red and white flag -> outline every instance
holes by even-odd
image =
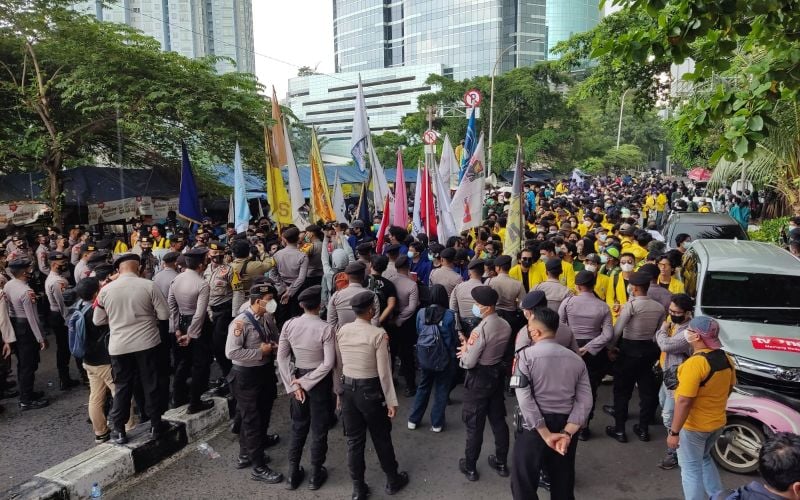
[[[397,150],[397,160],[396,175],[394,191],[394,205],[393,224],[407,230],[408,222],[408,217],[407,194],[404,173],[402,155],[400,149]]]
[[[482,210],[485,194],[485,179],[487,174],[485,162],[483,133],[480,138],[473,154],[469,160],[464,174],[450,204],[450,209],[456,228],[459,232],[476,227],[481,224]]]
[[[390,220],[391,216],[390,211],[390,196],[385,197],[382,219],[378,230],[376,250],[378,254],[382,254],[383,250],[383,246],[385,241],[386,234],[390,225]]]

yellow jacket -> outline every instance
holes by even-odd
[[[563,182],[559,182],[556,186],[554,191],[558,194],[562,194],[567,192],[567,188],[564,184]]]
[[[673,276],[670,280],[668,289],[670,293],[675,294],[685,293],[685,290],[683,282]],[[659,284],[663,283],[662,282],[659,276]]]
[[[621,272],[620,272],[608,277],[609,281],[607,288],[606,301],[611,309],[612,315],[612,321],[615,323],[623,306],[628,300],[627,288]],[[615,305],[620,306],[615,313],[614,309]],[[616,286],[614,286],[614,282],[616,279]]]
[[[598,273],[596,276],[596,282],[594,287],[594,291],[597,296],[604,300],[605,300],[607,296],[608,288],[610,285],[610,280],[609,276],[602,274]]]
[[[647,196],[645,203],[643,208],[645,212],[656,208],[656,199],[652,194]]]
[[[657,198],[655,202],[657,211],[662,212],[664,211],[666,206],[668,202],[668,200],[665,194],[663,193],[659,193]]]
[[[115,245],[113,251],[113,255],[117,255],[119,254],[128,252],[128,247],[123,241],[119,240],[118,240]]]
[[[622,249],[621,253],[632,253],[634,256],[637,262],[642,260],[646,258],[648,254],[647,250],[639,245],[636,241],[628,237],[622,237]]]
[[[538,284],[546,280],[545,270],[544,265],[538,267],[539,262],[535,262],[529,270],[528,275],[528,290],[532,290]],[[509,274],[510,277],[518,281],[522,282],[522,272],[521,267],[518,263],[510,269]]]

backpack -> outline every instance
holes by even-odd
[[[80,359],[84,358],[86,347],[85,313],[92,307],[92,303],[80,300],[70,316],[67,323],[68,333],[68,341],[69,349],[73,356]]]
[[[709,372],[698,385],[703,388],[716,372],[732,368],[724,351],[720,349],[716,349],[706,353],[701,353],[695,354],[704,357],[709,364],[710,368]],[[675,365],[664,371],[664,385],[669,390],[676,390],[679,384],[677,373],[679,365]]]
[[[441,336],[440,328],[442,323],[436,324],[423,324],[422,328],[418,335],[417,342],[417,355],[419,367],[426,370],[441,372],[449,366],[450,360],[449,354]]]

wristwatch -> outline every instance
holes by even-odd
[[[564,435],[568,436],[571,440],[573,437],[574,436],[565,429],[563,429],[559,432],[562,434],[566,434]]]
[[[670,437],[675,436],[679,436],[679,432],[676,432],[671,429],[668,429],[668,434]]]

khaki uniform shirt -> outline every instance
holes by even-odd
[[[48,275],[45,281],[45,291],[49,304],[49,310],[55,312],[59,312],[66,322],[68,320],[69,314],[63,298],[63,292],[68,286],[68,281],[57,273],[53,272]]]
[[[343,326],[336,335],[337,373],[355,379],[362,379],[379,378],[387,406],[396,407],[398,403],[392,379],[391,366],[388,345],[388,336],[384,329],[375,326],[357,317],[356,320]],[[337,394],[342,394],[341,382],[338,376],[334,376],[334,381]]]
[[[309,259],[307,255],[293,246],[289,246],[280,250],[274,254],[275,267],[273,271],[276,275],[276,283],[284,285],[290,297],[295,296],[306,279],[308,271]]]
[[[467,351],[461,356],[460,367],[467,369],[472,369],[478,365],[487,366],[493,366],[502,361],[505,350],[511,335],[511,328],[508,323],[493,312],[483,319],[470,335],[467,341]]]
[[[226,264],[216,264],[212,263],[205,269],[203,277],[210,285],[209,300],[209,316],[212,317],[211,307],[218,306],[232,300],[233,296],[233,290],[231,284],[232,275],[233,275],[231,267]]]
[[[277,359],[280,375],[288,395],[298,388],[309,391],[331,371],[335,365],[336,358],[334,329],[316,315],[306,313],[298,317],[291,319],[284,324],[280,337],[277,355]],[[295,377],[291,370],[292,358],[294,367],[301,369],[314,369],[301,377]],[[297,378],[299,386],[290,384],[293,378]]]
[[[462,331],[459,318],[473,318],[472,307],[475,302],[471,295],[472,290],[477,287],[482,285],[482,280],[472,278],[467,281],[459,284],[454,288],[450,297],[449,308],[455,312],[456,331]]]
[[[187,268],[174,279],[169,291],[168,302],[173,327],[177,332],[179,328],[181,316],[192,315],[192,320],[185,334],[194,339],[199,338],[202,333],[202,328],[207,316],[207,310],[209,298],[209,285],[198,272]]]
[[[544,291],[548,304],[548,308],[558,311],[563,301],[574,294],[564,285],[560,281],[548,278],[546,281],[539,284],[533,289],[535,290]]]
[[[4,286],[3,290],[6,296],[8,302],[10,317],[17,318],[27,319],[31,329],[37,341],[41,343],[44,339],[39,321],[36,303],[36,294],[30,287],[27,282],[15,278],[11,280]]]
[[[461,275],[456,272],[451,268],[444,267],[440,267],[431,272],[429,280],[430,286],[438,284],[444,286],[449,297],[451,296],[455,287],[463,282]]]
[[[350,283],[347,287],[334,293],[329,300],[327,311],[327,322],[338,331],[344,325],[353,322],[357,317],[352,308],[351,303],[352,297],[366,290],[363,286],[357,283]],[[375,310],[380,311],[379,299],[376,294],[374,302]],[[379,316],[377,313],[372,321],[373,325],[377,326]]]
[[[260,348],[261,344],[269,342],[269,338],[262,338],[258,330],[252,323],[243,311],[229,325],[225,348],[225,354],[227,358],[231,360],[234,365],[246,367],[251,367],[262,366],[268,363],[269,358],[262,353]],[[249,307],[246,310],[252,313],[257,322],[262,319],[255,315]]]
[[[173,280],[177,277],[178,273],[175,269],[166,267],[161,270],[154,276],[153,281],[166,300],[168,298],[170,285],[171,285]]]
[[[630,340],[654,340],[655,334],[666,318],[666,311],[662,305],[648,297],[643,297],[631,297],[629,301],[622,307],[619,318],[614,326],[614,330],[615,340],[621,336],[625,339]]]
[[[45,275],[50,275],[50,270],[48,262],[48,258],[49,248],[41,243],[37,248],[35,252],[36,259],[39,271]]]
[[[577,340],[590,340],[584,347],[590,354],[595,355],[610,343],[614,337],[610,310],[605,302],[599,299],[591,292],[582,292],[578,295],[568,298],[562,302],[558,312],[562,324],[568,325]]]
[[[506,311],[517,311],[519,305],[525,296],[525,292],[524,287],[521,282],[511,278],[508,274],[502,273],[494,277],[487,280],[486,284],[498,293],[498,300],[496,309]]]
[[[8,344],[16,342],[16,336],[10,319],[8,298],[3,290],[0,290],[0,333],[3,342]]]
[[[397,315],[394,322],[396,326],[400,326],[410,320],[414,320],[419,304],[419,299],[417,283],[405,274],[398,273],[395,277],[390,280],[397,290],[397,303],[395,307],[395,311]]]
[[[231,262],[230,267],[233,274],[231,278],[232,298],[232,309],[234,312],[239,311],[243,304],[246,304],[253,278],[266,274],[272,268],[272,260],[264,262],[251,260],[248,258],[236,258]]]
[[[89,276],[89,271],[86,260],[82,259],[75,264],[74,271],[74,280],[76,285],[84,278]]]

